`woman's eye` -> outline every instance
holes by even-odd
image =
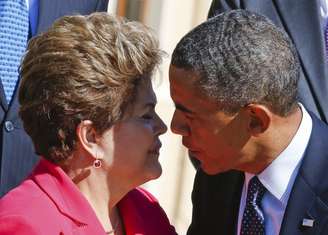
[[[142,118],[148,120],[148,119],[152,119],[152,115],[148,114],[146,114],[142,116]]]

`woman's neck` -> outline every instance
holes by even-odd
[[[94,211],[98,219],[103,226],[105,231],[110,231],[115,230],[122,224],[117,206],[117,204],[129,191],[128,187],[122,187],[124,184],[114,177],[108,176],[104,170],[100,169],[90,168],[68,173],[68,174],[84,196],[90,204]]]

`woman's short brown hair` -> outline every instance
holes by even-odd
[[[19,92],[20,114],[25,129],[32,139],[37,153],[51,161],[57,163],[67,159],[71,154],[76,142],[76,127],[83,120],[91,120],[96,130],[101,133],[112,126],[114,122],[120,120],[128,103],[132,102],[139,80],[150,76],[155,67],[160,63],[162,52],[158,46],[158,42],[149,28],[140,23],[122,19],[106,13],[95,13],[88,16],[66,16],[60,19],[46,32],[32,39],[29,43],[28,48],[21,67],[21,75],[22,79]]]

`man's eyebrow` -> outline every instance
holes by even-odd
[[[182,105],[178,103],[173,103],[175,104],[175,108],[181,111],[188,113],[191,113],[189,114],[194,113],[192,111]]]

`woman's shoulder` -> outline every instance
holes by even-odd
[[[158,200],[156,199],[154,195],[153,195],[148,191],[145,189],[140,187],[136,187],[138,188],[135,188],[128,193],[127,196],[128,197],[132,198],[133,200],[137,200],[141,202],[148,203],[153,203],[158,204]]]
[[[60,214],[56,206],[42,189],[38,185],[36,182],[29,178],[24,181],[17,187],[13,189],[0,199],[0,235],[12,234],[27,234],[31,235],[42,234],[50,228],[54,231],[58,230],[59,226],[55,226],[58,224],[63,224],[64,219]]]
[[[32,205],[37,205],[40,200],[42,200],[42,193],[38,186],[32,181],[32,180],[28,179],[24,181],[20,184],[20,185],[10,191],[0,199],[0,217],[6,214],[22,213],[26,212],[29,208],[34,206]]]
[[[0,234],[6,235],[13,234],[41,234],[39,229],[40,225],[38,224],[43,221],[36,216],[39,214],[43,216],[48,212],[44,210],[45,208],[40,208],[39,206],[44,200],[41,192],[36,184],[32,180],[24,180],[22,184],[8,192],[6,195],[1,198],[0,203]]]
[[[174,228],[171,224],[165,212],[160,205],[158,201],[151,193],[146,190],[139,187],[132,190],[120,201],[119,206],[120,212],[125,222],[128,226],[127,230],[133,230],[137,227],[139,231],[148,231],[144,234],[173,235],[177,234],[176,233]],[[133,234],[132,232],[127,234]]]

